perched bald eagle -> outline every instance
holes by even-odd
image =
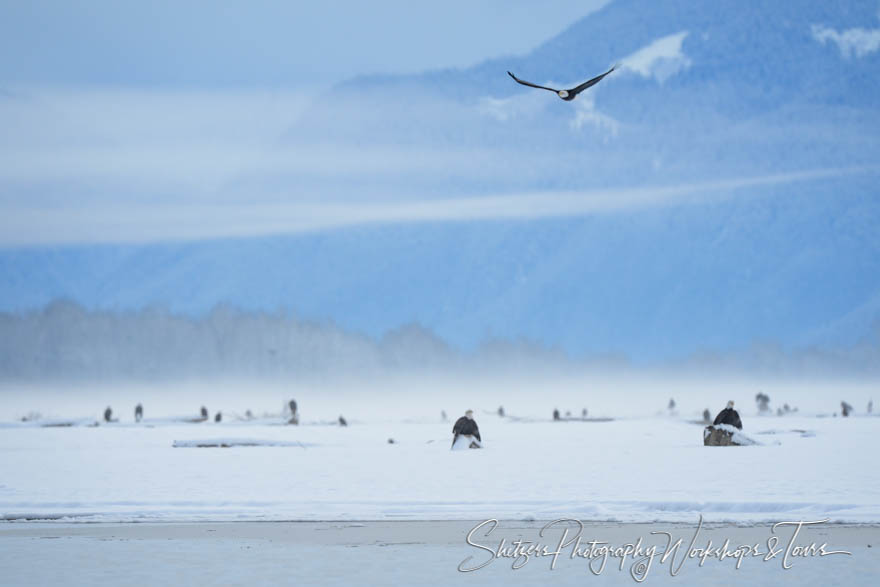
[[[734,401],[729,401],[725,409],[721,410],[716,417],[712,425],[725,424],[731,425],[741,430],[742,428],[742,423],[739,414],[734,408]]]
[[[454,438],[453,436],[452,447],[454,448],[459,437],[462,436],[469,438],[476,438],[477,443],[470,443],[470,448],[480,448],[481,438],[477,424],[473,419],[473,410],[467,410],[464,416],[460,417],[455,423],[453,429]]]
[[[575,99],[579,93],[596,84],[613,71],[615,70],[616,65],[606,72],[583,83],[573,88],[566,90],[559,90],[539,85],[517,78],[514,74],[509,71],[507,72],[517,83],[534,88],[542,89],[554,92],[564,101],[570,101]]]

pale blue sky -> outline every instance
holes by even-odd
[[[299,2],[275,0],[230,1],[226,0],[85,0],[74,2],[59,0],[0,0],[0,84],[67,84],[193,86],[305,85],[330,83],[361,73],[403,73],[435,68],[468,66],[486,58],[527,52],[609,0],[558,0],[541,4],[528,0],[447,0],[432,3],[403,0],[340,0]]]

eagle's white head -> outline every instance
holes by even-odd
[[[568,97],[568,91],[564,90],[559,90],[557,93],[559,97],[563,99]]]
[[[731,410],[734,406],[734,401],[730,400],[732,401],[728,401],[727,406],[727,408],[731,408]]]

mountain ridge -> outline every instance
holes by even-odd
[[[653,2],[617,0],[573,25],[526,56],[492,60],[464,70],[352,80],[324,96],[283,139],[307,148],[317,144],[365,151],[391,144],[400,168],[384,177],[341,173],[312,184],[300,177],[278,179],[280,187],[316,199],[339,192],[355,202],[371,193],[402,201],[565,190],[578,192],[615,187],[659,188],[671,185],[830,168],[867,168],[869,172],[715,193],[697,192],[688,201],[598,214],[581,213],[547,218],[373,223],[299,235],[144,245],[75,246],[0,250],[0,311],[25,311],[67,297],[91,309],[128,310],[157,304],[188,315],[201,315],[222,302],[252,311],[288,310],[309,320],[331,320],[345,329],[377,338],[406,324],[418,323],[457,348],[472,349],[493,338],[530,340],[574,354],[615,353],[646,361],[742,348],[760,340],[788,347],[855,344],[875,336],[880,288],[880,205],[876,189],[880,128],[878,113],[880,50],[851,56],[813,29],[844,31],[880,26],[876,3],[851,0],[842,4],[738,2]],[[547,92],[522,88],[505,75],[506,68],[538,83],[592,73],[572,70],[572,55],[590,54],[590,72],[683,30],[679,57],[671,41],[662,79],[630,69],[610,76],[569,105]],[[469,165],[442,164],[426,169],[409,166],[406,154],[460,153]]]

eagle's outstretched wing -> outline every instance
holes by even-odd
[[[574,88],[567,90],[569,97],[569,99],[573,99],[578,94],[584,90],[594,85],[600,81],[606,76],[615,70],[616,66],[614,66],[606,72],[583,83],[579,85]]]
[[[518,83],[527,86],[540,89],[544,89],[555,93],[559,91],[548,87],[542,86],[526,81],[522,80],[518,78],[513,74],[509,71],[506,72]]]

